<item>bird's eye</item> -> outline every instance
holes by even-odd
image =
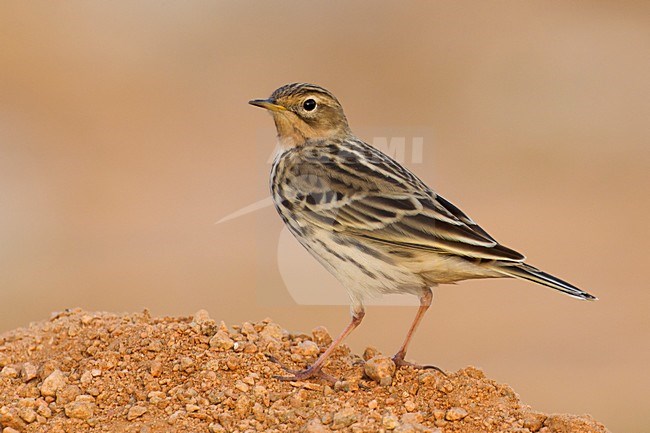
[[[303,102],[303,106],[304,110],[308,111],[312,111],[316,108],[316,104],[317,105],[315,100],[310,98],[311,99],[307,99]]]

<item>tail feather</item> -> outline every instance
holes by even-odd
[[[498,266],[496,270],[506,275],[535,282],[555,289],[575,298],[586,300],[597,300],[598,298],[576,287],[569,283],[542,271],[532,266],[523,263],[521,264],[511,264]]]

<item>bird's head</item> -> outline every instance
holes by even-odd
[[[325,139],[342,137],[351,133],[341,105],[334,95],[324,88],[314,85],[302,83],[292,83],[279,88],[267,99],[258,99],[249,101],[250,104],[267,109],[273,116],[280,142],[285,147],[299,146],[310,139]]]

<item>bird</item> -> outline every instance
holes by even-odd
[[[464,212],[432,189],[396,160],[355,136],[351,130],[341,104],[333,93],[317,85],[305,83],[291,83],[278,88],[269,98],[250,100],[250,104],[268,110],[274,120],[278,144],[270,175],[270,189],[275,208],[288,229],[305,249],[341,283],[350,297],[351,322],[312,365],[300,371],[284,367],[290,375],[277,377],[283,380],[303,380],[313,378],[337,380],[323,371],[324,365],[336,347],[361,323],[365,314],[364,301],[385,294],[411,294],[419,297],[419,308],[401,346],[392,359],[397,367],[440,368],[412,363],[405,359],[409,344],[433,298],[432,287],[466,280],[503,277],[528,280],[551,288],[581,300],[597,300],[595,296],[569,283],[526,263],[524,255],[499,243]]]

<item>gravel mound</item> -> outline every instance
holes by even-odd
[[[370,347],[360,356],[352,354],[346,346],[339,348],[325,369],[340,380],[333,385],[323,381],[285,382],[272,377],[284,374],[283,369],[266,355],[271,355],[290,367],[301,368],[313,361],[332,339],[322,326],[307,334],[290,332],[269,320],[229,327],[210,318],[204,310],[191,317],[152,318],[148,312],[125,315],[86,312],[79,309],[56,314],[49,320],[0,335],[0,427],[3,433],[28,432],[125,432],[144,433],[167,432],[278,432],[301,431],[315,433],[334,431],[414,433],[425,432],[506,432],[529,433],[608,432],[605,427],[588,416],[548,415],[536,412],[521,403],[516,393],[509,387],[489,379],[478,369],[471,367],[445,374],[433,370],[395,369],[391,360]]]

